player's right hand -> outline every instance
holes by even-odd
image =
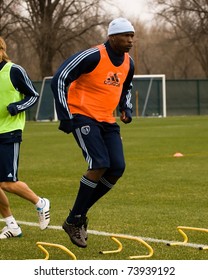
[[[71,119],[67,119],[69,120],[62,120],[60,121],[59,130],[60,130],[68,134],[72,132],[73,130],[73,120]]]

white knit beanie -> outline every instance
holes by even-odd
[[[132,25],[127,19],[123,18],[119,17],[121,18],[114,19],[114,20],[110,22],[108,29],[108,36],[110,35],[123,33],[130,32],[135,32],[134,27]]]

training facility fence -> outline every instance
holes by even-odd
[[[208,79],[197,79],[175,80],[165,79],[165,95],[162,78],[155,75],[151,76],[139,77],[135,76],[133,80],[132,98],[133,108],[133,116],[140,117],[175,116],[198,115],[208,115]],[[43,82],[41,81],[34,81],[34,84],[38,92],[45,95],[40,98],[42,101],[38,103],[26,112],[27,120],[37,120],[37,111],[40,106],[42,111],[46,116],[47,120],[53,120],[53,113],[50,114],[50,108],[54,108],[54,102],[52,93],[50,87],[50,79],[48,79],[42,92]],[[119,114],[118,109],[114,114]],[[163,110],[165,105],[165,111]]]

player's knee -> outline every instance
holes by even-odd
[[[16,186],[16,182],[2,182],[0,188],[1,186],[1,189],[7,192],[11,192],[11,194],[14,190]]]
[[[118,175],[116,176],[122,177],[123,174],[125,170],[125,165],[126,164],[122,165],[119,167],[117,173],[118,171]]]
[[[122,177],[123,174],[125,170],[125,166],[126,167],[124,162],[121,162],[113,166],[109,169],[109,174],[118,178]]]

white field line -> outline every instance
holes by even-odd
[[[177,241],[173,241],[161,239],[149,238],[150,237],[135,236],[126,234],[122,234],[112,233],[101,231],[91,230],[87,230],[87,231],[89,234],[105,236],[113,236],[120,237],[118,236],[125,237],[133,237],[133,238],[137,237],[145,241],[154,243],[158,243],[169,244],[173,242],[179,242]],[[190,247],[192,248],[196,248],[200,249],[201,248],[206,247],[208,246],[204,244],[188,243],[181,243],[180,246]],[[39,223],[21,221],[17,220],[18,225],[19,224],[35,227],[39,227]],[[49,224],[48,229],[62,230],[62,227],[60,226],[54,226],[50,225]],[[2,222],[5,220],[1,219],[0,218],[0,222]]]

